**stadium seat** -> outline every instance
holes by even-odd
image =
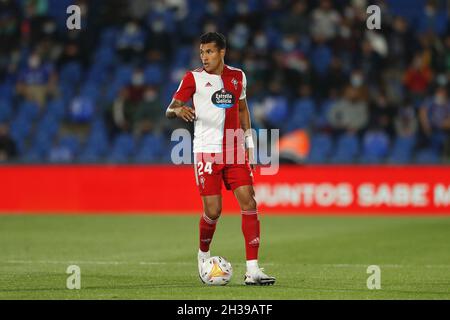
[[[379,163],[384,162],[389,150],[389,137],[384,131],[380,130],[376,130],[374,131],[370,130],[365,133],[362,143],[362,154],[359,160],[362,163],[372,164],[373,163]]]
[[[163,136],[159,135],[148,134],[141,138],[141,140],[138,149],[134,158],[136,162],[154,162],[162,156],[164,151],[164,145]]]
[[[331,153],[333,145],[333,142],[331,138],[328,134],[315,134],[311,139],[311,148],[308,157],[307,161],[311,163],[325,163],[328,159]]]
[[[59,73],[59,79],[61,83],[75,85],[79,83],[82,79],[83,73],[82,68],[80,63],[76,62],[68,62],[67,64],[63,65]]]
[[[48,153],[47,158],[49,162],[57,162],[55,163],[64,162],[72,162],[75,158],[78,151],[79,146],[79,142],[77,137],[73,135],[68,135],[60,138],[58,142],[51,147]]]
[[[60,120],[64,118],[66,114],[65,102],[61,99],[55,99],[48,102],[46,109],[46,113]]]
[[[16,140],[21,140],[27,138],[27,137],[30,133],[32,128],[32,122],[30,121],[26,118],[21,117],[17,117],[11,122],[10,127],[10,133],[12,137]]]
[[[440,158],[437,152],[430,148],[428,148],[418,151],[415,157],[415,163],[420,164],[436,164],[440,162]]]
[[[357,136],[353,134],[344,134],[338,138],[336,145],[336,149],[334,155],[330,160],[334,163],[350,163],[354,162],[359,153],[360,146],[359,145],[359,140]]]
[[[17,117],[22,118],[28,121],[32,121],[37,119],[39,115],[40,110],[38,105],[36,103],[28,101],[23,101],[23,102],[19,104],[19,108],[18,112]]]
[[[120,30],[116,27],[110,27],[112,26],[105,28],[101,33],[100,40],[100,44],[102,47],[106,47],[113,48],[117,40],[118,35]]]
[[[29,149],[24,155],[25,161],[30,162],[36,161],[37,162],[45,161],[52,146],[52,142],[53,140],[51,136],[46,133],[42,132],[38,132],[36,136],[32,139],[32,143]]]
[[[134,139],[132,135],[123,133],[123,134],[118,135],[113,143],[109,158],[114,162],[123,162],[128,161],[130,157],[131,157],[135,150],[135,143]]]
[[[60,125],[58,118],[53,114],[51,113],[46,113],[42,119],[37,123],[36,128],[36,132],[41,133],[52,138],[53,138],[56,133],[58,132]]]
[[[119,66],[116,70],[114,83],[118,84],[120,86],[124,86],[130,83],[131,81],[132,76],[133,72],[133,68],[131,66],[127,65],[119,65]]]
[[[161,66],[157,64],[149,64],[144,70],[144,75],[145,83],[149,85],[157,85],[162,83],[163,79],[163,71]]]
[[[4,98],[0,98],[0,123],[3,122],[9,121],[11,118],[13,114],[13,110],[11,102]]]
[[[174,64],[175,67],[184,67],[190,63],[192,52],[192,48],[188,46],[184,46],[179,48],[178,48],[175,53]]]
[[[311,99],[299,99],[294,103],[293,108],[292,114],[288,121],[287,127],[286,129],[288,132],[297,129],[301,129],[307,127],[312,123],[315,116],[315,102]]]
[[[400,137],[400,136],[395,139],[388,161],[392,163],[407,163],[411,162],[412,153],[416,143],[416,139],[414,136],[410,137]]]
[[[79,155],[78,160],[82,162],[96,162],[101,160],[106,154],[108,152],[109,146],[108,138],[105,129],[100,127],[102,126],[98,124],[91,127],[91,131],[86,141],[82,150]]]

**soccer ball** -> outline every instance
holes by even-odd
[[[208,285],[226,285],[230,280],[232,276],[232,268],[231,263],[224,258],[220,256],[214,256],[205,260],[201,267],[201,274],[200,276],[203,282]]]

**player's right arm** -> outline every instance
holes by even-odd
[[[195,118],[195,112],[193,108],[187,106],[181,101],[176,99],[172,99],[172,100],[166,111],[166,117],[170,119],[175,118],[180,118],[187,122],[193,122]]]
[[[173,98],[166,111],[166,117],[170,119],[175,118],[180,118],[187,122],[193,122],[195,118],[195,113],[194,109],[185,105],[185,101],[190,100],[195,92],[196,88],[195,81],[192,72],[188,71],[184,76],[178,88],[173,97]]]

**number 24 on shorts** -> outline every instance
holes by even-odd
[[[204,162],[199,162],[198,164],[197,162],[198,171],[198,175],[203,175],[204,172],[211,174],[212,172],[212,163],[210,162],[205,162],[205,166],[203,163]]]

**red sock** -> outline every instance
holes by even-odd
[[[199,226],[200,234],[200,244],[199,246],[201,251],[205,252],[209,251],[210,244],[212,240],[216,227],[217,219],[213,220],[206,216],[204,213],[200,220]]]
[[[241,211],[242,221],[242,231],[244,235],[246,250],[246,260],[258,260],[258,254],[260,238],[260,224],[258,218],[257,210],[249,210],[247,211]]]

